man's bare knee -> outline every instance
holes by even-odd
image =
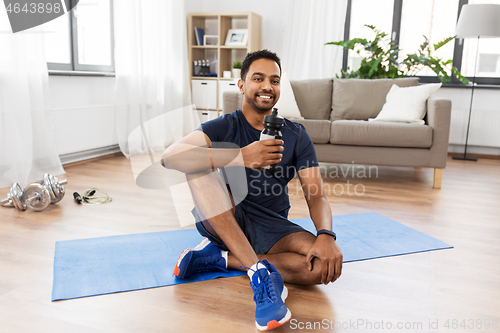
[[[214,172],[215,171],[209,170],[203,170],[203,171],[192,173],[186,173],[186,178],[188,181],[189,182],[196,179],[210,174]]]

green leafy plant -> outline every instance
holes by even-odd
[[[240,61],[234,61],[232,64],[232,68],[239,69],[241,69],[242,65],[242,62]]]
[[[362,59],[360,66],[357,70],[347,69],[347,71],[341,70],[341,76],[347,78],[375,79],[380,78],[396,78],[410,76],[414,76],[421,70],[426,67],[431,69],[443,83],[450,81],[450,77],[449,72],[460,80],[462,83],[467,84],[468,80],[460,73],[456,67],[452,66],[452,60],[444,60],[433,55],[434,52],[448,43],[453,40],[455,36],[447,38],[435,44],[431,44],[424,34],[424,41],[416,52],[411,54],[407,54],[405,59],[401,61],[398,59],[399,55],[399,49],[397,44],[391,39],[387,33],[377,29],[372,25],[365,25],[375,33],[375,37],[372,41],[362,38],[354,38],[346,41],[330,42],[324,45],[335,45],[340,46],[346,49],[354,50],[360,55],[362,50],[370,54]]]

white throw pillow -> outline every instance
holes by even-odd
[[[423,119],[426,112],[426,102],[430,95],[438,90],[443,84],[440,83],[436,84],[428,84],[412,87],[407,87],[401,88],[394,84],[390,90],[386,97],[386,102],[376,118],[370,118],[369,121],[379,121],[400,122],[404,122],[416,124],[423,124],[425,123]]]
[[[278,101],[274,107],[278,109],[278,114],[283,117],[293,119],[304,119],[301,115],[297,104],[295,98],[291,84],[288,78],[286,73],[282,73],[280,83],[281,90],[280,97]]]

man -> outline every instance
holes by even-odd
[[[168,148],[161,157],[163,165],[186,173],[200,220],[196,226],[201,235],[207,237],[194,249],[187,249],[180,255],[173,274],[179,278],[205,271],[223,271],[229,268],[247,270],[256,303],[256,325],[259,330],[266,330],[278,327],[290,319],[291,313],[283,303],[288,293],[283,281],[301,284],[327,284],[334,281],[340,276],[342,267],[342,254],[332,230],[331,210],[323,192],[322,181],[312,141],[302,125],[285,119],[282,139],[258,140],[263,127],[264,116],[270,114],[280,95],[281,64],[277,55],[266,49],[248,54],[243,62],[238,87],[244,98],[242,109],[202,124],[198,129]],[[312,219],[318,231],[317,237],[287,219],[289,204],[287,184],[294,176],[297,171]],[[237,194],[228,192],[224,181],[216,168],[245,167],[248,195],[235,206],[233,199]],[[262,168],[277,163],[276,172],[270,173]],[[220,142],[235,144],[235,148],[220,148]]]

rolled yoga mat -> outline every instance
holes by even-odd
[[[84,297],[208,280],[220,277],[242,276],[244,272],[232,270],[227,273],[220,272],[196,274],[187,279],[182,280],[172,276],[173,269],[180,254],[186,247],[195,247],[202,239],[196,229],[185,229],[181,230],[65,241],[56,242],[55,253],[52,301]],[[333,228],[337,235],[337,241],[343,253],[344,262],[349,262],[435,250],[452,248],[452,246],[381,215],[377,213],[354,214],[333,216]],[[315,234],[315,226],[310,218],[291,220]]]

